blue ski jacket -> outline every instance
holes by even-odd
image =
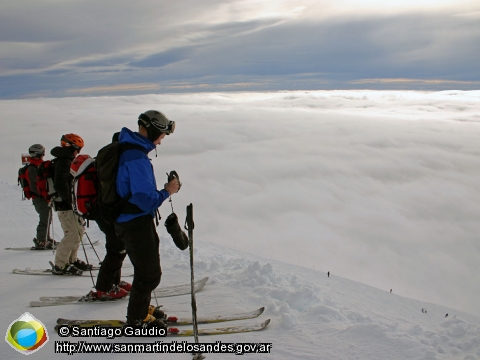
[[[123,152],[119,159],[119,165],[116,180],[116,186],[118,194],[123,198],[132,195],[128,201],[133,204],[137,205],[142,211],[141,213],[131,214],[121,214],[116,221],[120,223],[129,221],[137,217],[149,214],[154,218],[156,211],[169,196],[168,190],[157,190],[153,167],[150,160],[147,155],[151,151],[155,149],[155,145],[150,140],[136,132],[133,132],[127,128],[123,128],[120,133],[119,140],[120,143],[132,143],[136,145],[140,145],[144,150],[136,149],[131,149]]]

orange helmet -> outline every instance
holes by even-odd
[[[82,138],[79,135],[71,133],[72,134],[66,134],[62,136],[61,141],[61,146],[64,147],[72,147],[79,151],[84,147],[84,142]]]

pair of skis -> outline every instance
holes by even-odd
[[[113,301],[121,301],[126,298],[114,300],[98,300],[85,296],[80,295],[78,296],[48,296],[40,297],[39,301],[34,301],[30,302],[30,306],[35,307],[53,306],[77,304],[102,303],[110,303]],[[190,294],[191,288],[190,284],[183,284],[179,285],[156,288],[152,294],[158,298]],[[209,278],[207,277],[195,282],[195,292],[202,290]]]
[[[5,250],[20,251],[34,250],[35,251],[43,251],[48,250],[52,251],[56,249],[57,248],[51,249],[50,249],[39,247],[31,246],[33,247],[6,247]],[[99,240],[95,240],[91,243],[93,244],[88,243],[84,243],[85,246],[93,246],[99,243]]]
[[[210,329],[198,329],[198,335],[215,335],[256,331],[262,330],[268,326],[270,319],[248,325],[236,325]],[[253,319],[259,317],[264,311],[264,306],[255,310],[225,315],[218,315],[202,317],[197,317],[197,324],[208,324],[232,321]],[[123,300],[99,301],[88,301],[79,296],[51,296],[49,297],[40,297],[40,301],[33,301],[29,304],[36,307],[41,306],[51,306],[75,304],[102,303],[109,303]],[[120,320],[91,320],[67,319],[59,318],[55,329],[58,330],[58,326],[63,325],[74,325],[82,327],[92,327],[96,326],[109,327],[121,327],[125,325],[125,322]],[[188,325],[192,324],[192,318],[178,318],[170,315],[166,320],[166,324],[168,327],[168,336],[194,336],[193,329],[181,329],[172,326]],[[191,288],[191,284],[183,284],[179,285],[165,287],[154,290],[156,297],[166,297],[190,294]],[[208,276],[200,280],[194,282],[195,292],[202,290],[208,280]]]
[[[54,265],[51,261],[49,262],[52,268],[48,269],[31,269],[27,268],[23,270],[21,269],[14,269],[11,271],[15,274],[32,275],[53,275],[53,271]],[[76,276],[89,275],[88,270],[85,270],[81,275],[69,274],[70,273],[61,274],[61,276]],[[97,271],[101,268],[98,266],[92,266],[94,267],[90,270],[93,271]]]
[[[21,270],[23,269],[14,269],[11,271],[15,274],[32,275],[53,275],[53,271],[54,265],[50,260],[51,269],[32,269],[28,268]],[[66,273],[60,275],[64,276],[82,276],[89,275],[88,270],[84,270],[82,274],[80,275]],[[94,267],[90,270],[93,271],[98,271],[100,268],[100,266],[92,266]],[[125,264],[121,267],[124,268],[128,268],[134,266],[130,264]],[[134,275],[132,274],[128,274],[130,275],[122,275],[125,277],[130,277]]]
[[[208,328],[198,329],[198,335],[216,335],[238,333],[264,330],[270,322],[270,318],[263,321],[248,325],[237,325],[214,328]],[[219,315],[203,317],[197,317],[196,324],[207,324],[224,322],[242,320],[253,319],[259,317],[264,311],[264,306],[255,310],[227,315]],[[56,332],[63,325],[85,327],[85,328],[94,327],[122,327],[126,325],[125,321],[117,320],[78,320],[58,318],[55,328]],[[167,336],[194,336],[194,329],[180,329],[171,325],[192,325],[192,318],[178,318],[170,315],[166,320],[167,330]]]

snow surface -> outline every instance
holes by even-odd
[[[337,276],[334,272],[328,278],[326,273],[289,264],[222,247],[207,241],[201,241],[201,246],[195,248],[195,275],[197,279],[206,276],[210,278],[204,289],[196,295],[199,315],[217,314],[266,307],[265,313],[258,319],[272,319],[269,327],[263,332],[201,337],[200,342],[214,343],[218,341],[225,343],[254,342],[273,343],[272,354],[244,354],[245,359],[334,359],[403,360],[407,359],[468,360],[480,359],[480,318],[454,309],[410,299]],[[41,296],[78,294],[87,293],[93,285],[89,277],[29,276],[12,274],[12,268],[45,268],[53,257],[51,252],[10,251],[0,250],[1,271],[0,284],[3,290],[0,295],[0,327],[6,331],[11,323],[27,311],[46,326],[50,337],[49,343],[32,355],[34,359],[68,358],[77,359],[189,359],[192,355],[182,354],[75,354],[70,356],[54,353],[54,341],[63,340],[53,330],[56,318],[125,318],[126,302],[73,305],[54,307],[32,308],[27,304]],[[0,199],[4,205],[0,209],[0,224],[3,236],[2,247],[28,245],[34,225],[30,220],[37,215],[29,201],[20,201],[18,187],[0,182]],[[189,282],[190,276],[188,251],[182,252],[176,248],[165,230],[160,225],[161,242],[162,286]],[[190,315],[190,295],[159,299],[168,313],[183,317]],[[5,342],[0,348],[0,359],[25,359]],[[121,338],[107,340],[103,338],[69,338],[70,341],[105,342],[126,342]],[[91,239],[101,239],[100,244],[105,244],[102,235],[94,223],[87,230]],[[206,359],[223,359],[237,355],[206,354]],[[127,342],[152,343],[152,338],[130,338]],[[88,259],[92,262],[97,261],[93,250],[87,248]],[[98,245],[96,249],[102,259],[104,254],[103,246]],[[55,233],[60,235],[60,225],[55,220]],[[193,338],[181,339],[175,341],[186,340],[193,343]],[[255,321],[246,319],[247,324]]]

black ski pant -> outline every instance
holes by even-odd
[[[100,291],[107,292],[111,290],[113,286],[119,284],[121,276],[121,270],[126,253],[124,242],[118,237],[114,225],[111,225],[98,216],[96,222],[99,228],[105,235],[106,242],[105,246],[106,250],[106,255],[100,267],[95,288]]]
[[[34,204],[35,209],[39,216],[39,222],[37,226],[36,233],[36,239],[40,242],[46,241],[46,240],[50,239],[49,228],[50,223],[52,214],[47,202],[43,197],[37,197],[32,200],[33,206]]]
[[[131,324],[139,320],[141,321],[146,318],[151,299],[151,292],[159,285],[162,272],[161,272],[159,252],[159,238],[154,223],[154,219],[149,215],[143,215],[123,223],[115,223],[115,228],[119,237],[123,240],[128,255],[134,267],[134,276],[127,311],[127,322]]]

